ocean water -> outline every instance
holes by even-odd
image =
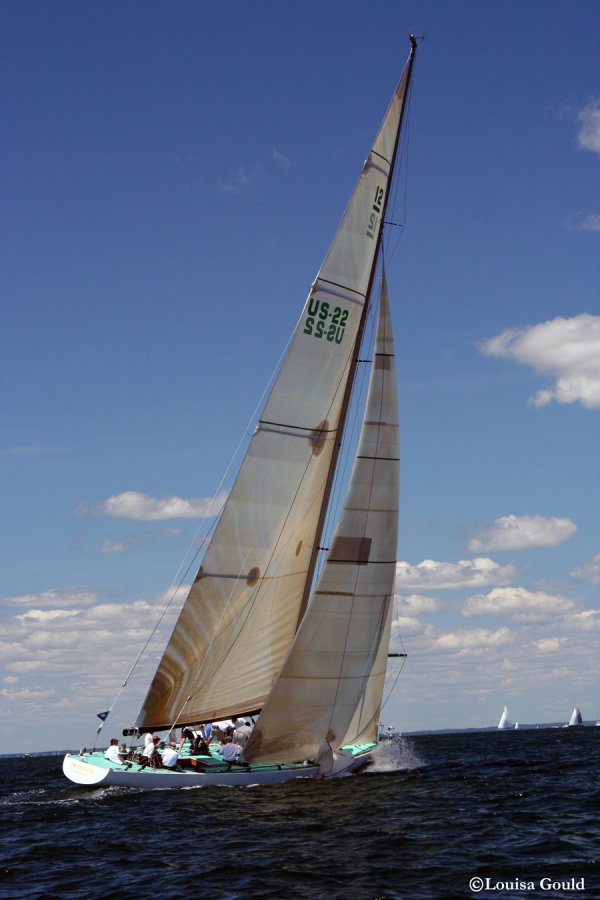
[[[85,789],[72,786],[62,776],[60,755],[3,759],[0,792],[0,898],[149,898],[209,897],[214,898],[374,898],[565,897],[600,898],[600,727],[550,729],[415,736],[382,743],[372,770],[332,782],[302,780],[271,787],[139,791],[116,788]]]

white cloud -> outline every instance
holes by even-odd
[[[571,628],[577,631],[589,632],[590,631],[600,631],[600,610],[593,609],[572,613],[567,617],[564,624],[567,629]]]
[[[46,610],[32,609],[14,617],[21,622],[30,621],[39,624],[44,624],[50,621],[68,618],[79,615],[80,610],[60,610],[62,609]]]
[[[238,195],[245,192],[258,176],[258,170],[249,171],[244,165],[240,165],[234,173],[229,174],[225,180],[218,180],[217,187],[220,193]]]
[[[46,607],[58,608],[71,607],[87,607],[97,602],[98,597],[96,592],[90,589],[75,587],[76,588],[52,589],[39,593],[5,597],[1,600],[5,605],[15,607],[34,607],[40,609]]]
[[[272,152],[272,159],[275,164],[280,168],[285,171],[289,170],[291,167],[291,162],[289,158],[276,149],[274,148]]]
[[[469,541],[468,550],[473,553],[506,550],[520,550],[556,546],[571,538],[577,530],[577,526],[568,518],[534,516],[521,516],[509,515],[496,519],[491,528],[481,530]]]
[[[430,613],[439,611],[443,604],[437,599],[416,594],[412,594],[405,596],[400,596],[398,600],[400,611],[408,616],[415,616],[421,613]]]
[[[523,588],[509,587],[493,589],[488,595],[477,595],[467,599],[463,605],[461,611],[464,616],[470,617],[480,615],[511,615],[516,621],[525,622],[545,621],[549,616],[568,612],[574,609],[574,602],[560,595],[554,595],[539,591],[533,592]]]
[[[586,581],[595,584],[600,584],[600,553],[595,555],[595,556],[576,567],[571,571],[571,575],[574,579]]]
[[[579,111],[577,118],[581,126],[577,136],[578,146],[582,149],[600,153],[600,98],[594,98]]]
[[[126,551],[125,541],[113,542],[108,539],[105,539],[100,547],[100,552],[106,554],[119,554],[127,552]]]
[[[534,642],[533,646],[536,650],[542,653],[553,653],[557,652],[564,641],[564,639],[556,638],[547,638]]]
[[[434,646],[438,649],[442,650],[463,651],[478,650],[482,648],[504,646],[510,642],[512,633],[509,628],[503,627],[495,631],[484,629],[461,630],[440,635],[434,640]]]
[[[110,702],[137,655],[146,642],[164,604],[161,597],[151,603],[143,599],[127,603],[99,603],[91,608],[79,610],[29,610],[4,622],[0,642],[0,658],[7,677],[21,676],[24,683],[42,676],[47,687],[60,692],[60,697],[78,698],[83,709],[89,709],[89,704]],[[131,687],[145,692],[151,674],[158,661],[181,607],[181,598],[185,593],[183,588],[161,622],[160,626],[132,680]],[[136,696],[136,703],[142,696]]]
[[[537,372],[551,376],[554,380],[554,386],[539,390],[531,399],[535,406],[545,406],[553,400],[561,404],[580,403],[587,409],[600,408],[600,317],[584,313],[569,319],[559,318],[526,328],[507,330],[492,338],[478,343],[479,350],[485,355],[510,359],[529,365]]]
[[[570,223],[570,227],[581,231],[592,232],[596,232],[600,231],[600,214],[594,213],[585,213],[581,212],[574,215]]]
[[[423,631],[423,625],[416,617],[410,616],[400,616],[392,621],[392,634],[394,637],[399,634],[400,637],[419,633]]]
[[[51,697],[57,692],[53,689],[47,689],[39,687],[32,687],[34,688],[6,689],[0,690],[0,695],[7,700],[21,702],[31,700],[37,700]]]
[[[93,507],[82,504],[76,510],[77,515],[102,515],[114,518],[121,518],[142,521],[155,521],[178,518],[203,518],[215,516],[221,509],[226,499],[226,495],[223,491],[214,498],[202,498],[186,500],[175,496],[164,498],[152,498],[146,494],[133,491],[127,491],[113,496]]]
[[[428,590],[449,590],[507,584],[514,578],[515,570],[513,565],[500,566],[492,560],[484,557],[471,560],[462,560],[457,563],[437,562],[427,559],[414,567],[405,562],[398,562],[396,568],[396,590],[400,592],[412,588],[420,588]]]

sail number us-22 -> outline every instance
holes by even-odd
[[[308,301],[308,315],[305,321],[304,333],[322,339],[339,344],[342,342],[348,317],[349,311],[336,306],[332,310],[329,303],[325,301],[320,301],[312,297]]]

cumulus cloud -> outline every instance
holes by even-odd
[[[155,521],[178,518],[205,518],[215,516],[223,506],[227,495],[223,491],[214,498],[202,498],[186,500],[175,496],[163,498],[153,498],[146,494],[133,491],[128,491],[113,496],[93,507],[82,504],[75,510],[78,515],[102,515],[114,518],[121,518],[142,521]],[[104,552],[123,552],[118,550],[105,549]]]
[[[600,631],[600,610],[593,609],[571,613],[566,619],[564,624],[568,628],[578,631],[588,632],[593,631]]]
[[[484,557],[471,560],[462,560],[457,563],[437,562],[427,559],[414,567],[405,562],[398,562],[396,568],[396,590],[400,592],[413,588],[419,588],[431,590],[448,590],[509,584],[515,576],[515,570],[513,565],[501,566],[490,559]]]
[[[164,606],[164,598],[160,597],[153,601],[141,600],[121,603],[101,602],[87,609],[62,609],[42,610],[34,608],[18,614],[4,623],[0,640],[0,656],[8,676],[43,673],[47,684],[65,676],[76,678],[84,672],[89,683],[108,685],[106,697],[115,690],[119,680],[128,670],[134,658],[147,639]],[[151,667],[157,662],[180,609],[186,592],[184,588],[175,593],[174,601],[162,621],[143,668]],[[89,660],[110,659],[110,665],[90,668]]]
[[[416,634],[423,631],[423,625],[416,617],[410,616],[400,616],[392,621],[392,636],[396,635],[403,636]]]
[[[47,610],[31,609],[23,613],[16,616],[15,618],[20,621],[30,621],[42,624],[59,619],[63,619],[79,615],[80,610],[65,610],[59,609]]]
[[[469,541],[468,550],[473,553],[506,550],[521,550],[556,546],[571,538],[577,530],[575,523],[569,518],[533,516],[521,516],[509,515],[496,519],[491,528],[481,530]]]
[[[580,149],[588,150],[593,152],[600,153],[600,98],[593,98],[579,111],[577,117],[580,127],[577,136],[578,145]]]
[[[479,342],[477,346],[481,353],[488,356],[511,359],[520,363],[530,365],[535,371],[553,378],[554,384],[537,392],[530,400],[536,406],[544,406],[554,400],[562,404],[579,403],[587,409],[600,408],[600,317],[583,313],[569,319],[560,317],[537,325],[519,329],[509,329],[490,339]]]
[[[73,588],[53,589],[38,593],[34,593],[15,596],[2,597],[3,604],[13,607],[34,607],[40,609],[44,608],[87,607],[95,603],[99,597],[94,590],[74,586]]]
[[[600,583],[600,553],[595,555],[595,556],[576,567],[571,572],[571,576],[575,579],[584,581],[596,584]]]
[[[439,611],[443,604],[437,599],[416,594],[411,594],[399,597],[398,600],[401,612],[409,616],[416,616],[422,613],[430,613]]]
[[[16,701],[20,702],[32,700],[38,700],[48,698],[54,696],[56,692],[54,689],[48,689],[40,687],[32,687],[34,688],[6,689],[0,690],[0,695],[9,701]]]
[[[482,615],[510,615],[515,621],[524,622],[531,622],[544,621],[550,616],[566,613],[574,609],[574,603],[567,598],[560,595],[555,595],[540,591],[530,591],[524,588],[513,587],[493,589],[488,595],[477,595],[467,599],[464,603],[461,610],[462,614],[467,617]]]
[[[534,642],[533,646],[538,652],[545,653],[554,653],[558,651],[562,643],[564,643],[564,639],[558,638],[547,638]]]
[[[461,651],[478,650],[491,647],[504,646],[511,641],[512,634],[509,628],[503,627],[495,631],[484,629],[460,630],[439,635],[434,642],[436,648],[442,650]]]

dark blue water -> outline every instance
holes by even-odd
[[[116,788],[90,789],[72,787],[63,779],[60,756],[4,759],[0,799],[0,898],[148,898],[152,892],[163,898],[195,897],[226,898],[392,898],[473,897],[470,878],[484,878],[482,897],[600,897],[600,728],[590,728],[418,736],[383,745],[377,771],[326,783],[304,780],[273,787],[140,791]]]

